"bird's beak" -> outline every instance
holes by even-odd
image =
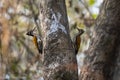
[[[31,36],[33,36],[33,30],[31,30],[27,32],[26,35]]]
[[[26,35],[30,35],[30,31],[29,30],[26,34]]]

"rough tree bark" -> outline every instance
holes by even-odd
[[[44,47],[43,51],[44,59],[43,58],[44,78],[46,80],[78,80],[77,67],[76,57],[74,53],[74,48],[73,48],[69,33],[69,29],[67,17],[66,11],[65,0],[41,0],[40,3],[40,9],[39,18],[41,22],[40,25],[41,25],[41,29],[43,40]]]
[[[100,15],[98,17],[93,34],[93,37],[89,48],[86,54],[87,54],[83,67],[81,69],[80,80],[120,80],[120,0],[104,0],[102,7],[100,11]]]

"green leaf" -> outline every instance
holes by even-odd
[[[94,19],[96,19],[98,15],[96,14],[92,14]]]
[[[95,4],[95,0],[90,0],[88,1],[90,6],[94,5]]]

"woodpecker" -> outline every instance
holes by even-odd
[[[40,36],[36,34],[33,33],[36,27],[35,28],[27,32],[26,35],[34,37],[33,38],[33,42],[36,47],[37,48],[39,53],[42,54],[43,44],[43,42]]]
[[[84,32],[84,30],[82,29],[77,28],[78,32],[79,33],[75,36],[74,45],[75,50],[75,54],[77,54],[80,47],[81,41],[81,36]]]

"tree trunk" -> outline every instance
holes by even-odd
[[[93,33],[93,37],[89,48],[86,54],[87,54],[86,58],[85,59],[83,67],[81,69],[80,80],[120,80],[120,0],[104,0],[102,7],[100,11],[100,14],[96,22],[95,28]]]
[[[43,39],[42,37],[44,46],[43,49],[43,57],[44,55],[43,63],[44,79],[47,80],[78,80],[77,67],[76,57],[74,53],[74,48],[73,48],[69,33],[69,29],[67,17],[66,11],[65,0],[41,0],[40,3],[40,11],[39,18],[41,22],[40,25],[42,26],[40,27],[42,34],[41,32]]]

